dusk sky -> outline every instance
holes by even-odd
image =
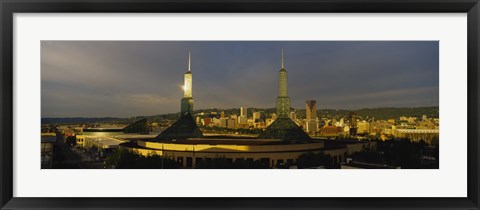
[[[278,72],[281,67],[281,49],[285,48],[285,68],[288,73],[288,91],[293,109],[305,109],[305,100],[312,99],[317,100],[317,109],[353,109],[383,107],[401,107],[438,106],[439,84],[439,43],[435,41],[354,41],[207,41],[41,41],[41,93],[42,117],[128,117],[179,112],[182,96],[183,75],[187,70],[189,49],[192,57],[191,69],[193,76],[193,87],[194,109],[215,108],[237,108],[242,107],[274,108],[277,95]]]

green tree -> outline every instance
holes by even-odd
[[[66,139],[66,144],[70,146],[75,146],[76,144],[76,136],[68,136]]]
[[[106,158],[106,162],[107,166],[110,166],[115,168],[124,169],[168,169],[179,168],[179,164],[178,162],[168,158],[163,158],[159,155],[155,154],[149,154],[148,156],[144,156],[135,152],[130,151],[126,149],[119,149],[113,153],[113,154]]]
[[[325,166],[325,168],[335,168],[338,166],[333,165],[333,161],[332,157],[328,155],[324,155],[323,153],[318,153],[308,152],[308,153],[301,154],[297,160],[297,167],[301,169],[302,168],[309,168],[314,167]]]
[[[432,137],[431,141],[431,145],[434,146],[438,146],[439,144],[439,137],[437,136],[433,136],[435,137]]]

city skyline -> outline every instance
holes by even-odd
[[[172,113],[179,112],[179,99],[182,95],[182,78],[187,69],[194,73],[193,85],[196,109],[253,107],[262,108],[270,108],[275,106],[278,71],[281,67],[280,49],[285,47],[285,68],[289,73],[289,91],[292,107],[297,108],[305,107],[305,100],[316,100],[318,109],[354,109],[380,107],[403,107],[438,106],[438,42],[308,42],[236,41],[226,42],[204,41],[200,42],[168,41],[129,42],[97,41],[42,41],[42,117],[128,117]],[[191,67],[189,61],[188,51],[191,51]]]

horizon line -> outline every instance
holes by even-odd
[[[117,119],[124,118],[147,117],[148,117],[160,115],[179,114],[181,112],[179,111],[177,112],[173,112],[160,114],[146,115],[129,116],[123,117],[103,116],[97,117],[86,117],[74,116],[68,117],[70,116],[62,117],[41,117],[41,119],[50,118],[119,118]],[[435,107],[439,107],[439,105],[433,105],[431,106],[421,106],[401,107],[373,107],[367,108],[351,109],[333,108],[329,108],[317,109],[317,111],[326,110],[330,110],[341,111],[339,110],[346,111],[354,111],[368,109],[374,109],[395,108],[418,108]],[[193,112],[195,112],[211,109],[226,110],[236,109],[240,109],[240,107],[236,108],[215,108],[199,109]],[[248,109],[253,109],[251,108],[258,109],[275,109],[275,107],[266,108],[252,107],[245,107]],[[305,108],[301,109],[293,109],[296,110],[305,110]]]

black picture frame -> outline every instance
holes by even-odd
[[[479,76],[479,20],[480,6],[478,0],[382,0],[303,0],[299,1],[291,0],[237,0],[231,1],[209,0],[144,0],[140,1],[130,0],[87,0],[83,1],[51,0],[0,0],[1,18],[1,52],[0,61],[2,70],[0,75],[1,83],[0,142],[0,154],[1,158],[0,171],[0,184],[1,188],[0,205],[3,209],[67,209],[71,208],[82,209],[313,209],[382,209],[386,208],[401,209],[479,209],[479,132]],[[13,138],[13,112],[15,108],[13,102],[13,17],[14,13],[154,13],[152,12],[173,13],[196,13],[209,12],[216,13],[220,12],[235,13],[259,12],[276,13],[282,12],[291,13],[320,12],[337,13],[341,12],[356,13],[468,13],[468,150],[468,196],[464,198],[313,198],[23,198],[13,197]]]

